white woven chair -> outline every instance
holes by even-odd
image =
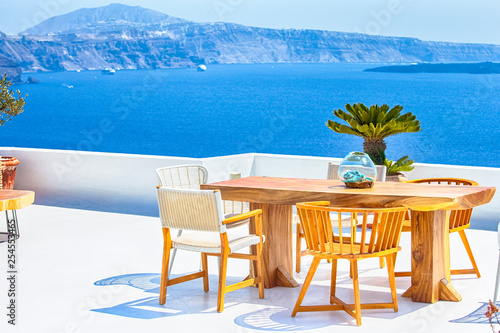
[[[156,173],[159,185],[165,187],[185,189],[200,189],[200,184],[207,184],[208,173],[207,169],[201,165],[196,165],[179,165],[167,167],[164,167],[156,169]],[[177,249],[173,249],[171,257],[169,271],[169,273],[172,269],[176,254]],[[177,233],[177,237],[182,236],[182,229],[179,229]]]
[[[257,284],[259,288],[259,297],[264,298],[264,282],[262,276],[262,250],[264,238],[262,234],[262,223],[261,218],[262,210],[256,210],[228,218],[224,217],[222,201],[220,191],[206,190],[177,189],[158,186],[157,191],[159,210],[163,229],[164,243],[159,304],[166,304],[167,286],[169,286],[199,278],[203,278],[204,291],[209,292],[207,255],[220,256],[217,312],[223,312],[225,293]],[[169,267],[170,253],[172,249],[177,249],[200,252],[202,263],[202,271],[185,275],[169,280]],[[255,272],[256,276],[235,284],[226,286],[227,258],[247,259],[256,262]],[[256,234],[246,235],[227,235],[225,226],[254,216]],[[170,228],[196,231],[171,239]],[[256,254],[234,253],[241,249],[256,244]]]
[[[307,255],[306,250],[302,250],[302,241],[305,237],[304,233],[301,226],[299,217],[296,215],[294,219],[296,223],[296,272],[299,273],[301,272],[301,257]],[[327,179],[335,180],[339,179],[338,173],[339,165],[338,163],[329,162],[327,174]],[[377,165],[377,176],[376,181],[385,182],[386,176],[386,170],[387,170],[385,165]],[[344,226],[350,226],[351,221],[349,216],[345,218],[345,223],[341,224]],[[380,267],[383,268],[384,264],[383,258],[380,258]],[[332,221],[336,219],[336,216],[331,216]]]
[[[192,189],[199,189],[201,184],[206,184],[208,176],[208,171],[204,166],[200,165],[196,165],[177,165],[176,166],[164,167],[156,169],[157,178],[158,178],[159,185],[167,187],[175,188]]]
[[[201,165],[191,164],[189,165],[180,165],[158,168],[156,172],[159,185],[165,187],[185,189],[200,189],[200,185],[207,183],[208,173],[207,169]],[[232,201],[228,200],[223,200],[224,204],[224,213],[226,218],[236,215],[248,212],[249,210],[249,203],[245,202]],[[229,229],[237,227],[249,222],[249,219],[237,222],[228,226]],[[176,254],[176,248],[172,252],[172,256],[170,263],[169,271],[173,270],[172,269]],[[178,230],[177,237],[182,236],[182,230]]]

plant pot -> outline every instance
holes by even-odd
[[[402,173],[396,173],[398,174],[387,176],[386,177],[386,182],[402,182],[407,180],[407,177]]]
[[[0,157],[1,167],[1,174],[2,178],[1,179],[0,188],[6,190],[11,190],[13,189],[16,170],[17,165],[19,164],[19,160],[14,157],[7,157],[3,156]]]

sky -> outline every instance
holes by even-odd
[[[275,28],[317,29],[337,31],[366,33],[374,35],[414,37],[424,40],[456,42],[500,44],[500,0],[140,0],[16,0],[0,0],[0,12],[2,16],[0,23],[0,31],[10,34],[14,34],[26,29],[52,16],[61,15],[82,8],[98,7],[117,2],[128,5],[135,5],[156,10],[170,15],[198,22],[211,22],[220,21],[237,23],[251,26]]]

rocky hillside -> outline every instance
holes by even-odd
[[[15,62],[9,59],[4,56],[0,55],[0,75],[3,79],[3,77],[6,73],[9,81],[10,80],[14,83],[18,83],[22,82],[21,77],[21,67],[17,66]],[[2,33],[0,31],[0,38],[2,37]]]
[[[360,62],[380,63],[387,62],[461,62],[500,61],[500,45],[447,43],[443,42],[427,42],[412,38],[385,37],[360,34],[313,30],[301,30],[287,29],[281,30],[258,28],[226,23],[195,23],[143,8],[115,4],[104,7],[78,10],[68,14],[52,18],[24,32],[19,36],[0,36],[0,54],[15,62],[25,71],[45,71],[114,68],[121,69],[186,67],[204,63],[275,63]]]

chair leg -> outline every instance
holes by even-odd
[[[263,299],[264,297],[264,286],[263,265],[263,258],[262,260],[263,245],[264,244],[260,243],[256,245],[257,261],[257,275],[260,279],[260,282],[258,283],[259,293],[259,298]]]
[[[394,267],[394,256],[390,253],[386,258],[387,262],[387,266],[389,279],[390,286],[392,299],[394,308],[394,312],[398,312],[397,296]]]
[[[337,271],[337,259],[332,259],[331,279],[331,281],[330,295],[335,297],[336,293],[336,289]],[[331,297],[330,300],[330,304],[333,304],[332,299]]]
[[[380,268],[384,268],[385,266],[385,264],[384,257],[379,257],[379,264]]]
[[[171,246],[170,230],[167,228],[163,228],[164,244],[162,264],[161,278],[160,287],[160,291],[159,304],[163,305],[166,301],[167,287],[168,283],[169,271],[169,265]]]
[[[497,269],[497,273],[495,286],[494,299],[493,303],[496,304],[497,301],[500,284],[500,253],[499,251],[499,256]]]
[[[172,251],[171,256],[171,258],[168,271],[170,275],[170,273],[172,270],[173,265],[176,255],[177,250],[175,247]],[[177,237],[180,237],[182,234],[182,230],[178,230]]]
[[[475,272],[478,278],[482,277],[481,276],[480,274],[471,249],[465,233],[465,230],[458,231],[458,232],[460,236],[468,255],[471,262],[473,266]]]
[[[221,234],[221,238],[223,238],[222,242],[221,251],[221,256],[219,272],[218,300],[217,307],[217,312],[222,312],[224,307],[225,289],[226,283],[227,263],[229,251],[228,243],[227,239],[227,235],[225,234]]]
[[[396,252],[392,255],[393,257],[393,262],[392,260],[393,264],[395,270],[395,266],[398,252]]]
[[[208,271],[207,254],[205,253],[201,253],[201,258],[202,270],[204,273],[203,277],[203,281],[204,291],[207,292],[209,291],[209,284]]]
[[[300,222],[297,222],[296,227],[296,272],[299,273],[301,272],[301,246],[302,240],[300,236],[302,228]]]
[[[298,298],[291,315],[293,318],[296,315],[299,309],[305,295],[310,284],[319,265],[321,259],[317,257],[314,257],[312,262],[301,290],[299,294]]]
[[[352,260],[351,265],[353,273],[353,288],[354,292],[355,308],[354,310],[355,314],[356,323],[359,327],[361,324],[361,308],[360,297],[359,288],[358,269],[357,260]]]

